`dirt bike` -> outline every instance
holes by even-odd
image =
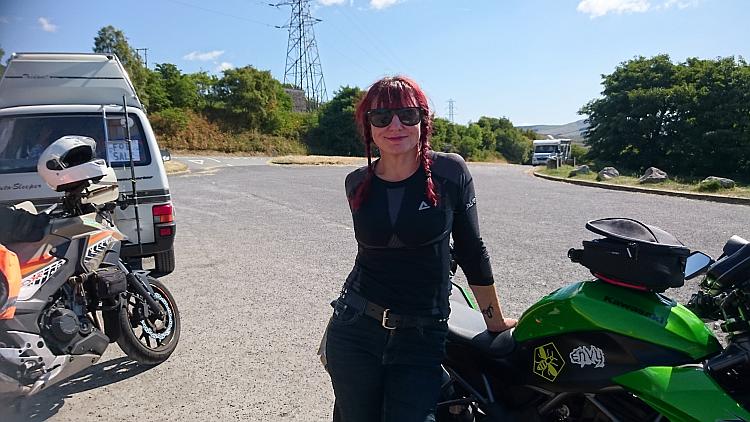
[[[750,243],[734,235],[725,245],[721,257],[715,262],[707,255],[695,251],[686,260],[682,282],[705,272],[705,277],[686,307],[660,293],[612,282],[604,276],[567,285],[547,295],[524,312],[515,328],[496,335],[487,332],[483,317],[468,290],[453,284],[443,391],[436,416],[438,421],[729,421],[750,420],[750,291]],[[702,319],[721,322],[720,327],[727,336],[728,345],[724,347]]]
[[[143,365],[156,365],[166,360],[176,348],[180,334],[180,317],[174,298],[164,284],[142,271],[134,271],[120,259],[120,242],[124,237],[112,222],[110,216],[115,204],[111,202],[101,205],[91,204],[88,187],[81,185],[65,192],[61,206],[53,206],[43,212],[49,214],[49,223],[41,240],[3,245],[17,256],[21,274],[14,283],[13,277],[0,279],[0,397],[29,396],[45,389],[96,363],[110,344],[116,342],[128,357]],[[20,206],[36,214],[31,202]]]

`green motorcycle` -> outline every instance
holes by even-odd
[[[734,235],[726,244],[718,261],[700,252],[691,252],[665,231],[629,219],[604,219],[589,222],[586,227],[605,238],[583,242],[583,250],[571,249],[567,256],[590,269],[595,279],[570,284],[547,295],[523,313],[516,328],[497,335],[489,333],[469,291],[454,284],[444,366],[445,381],[437,415],[438,421],[750,421],[750,329],[750,242]],[[661,292],[705,272],[699,292],[693,295],[686,308]],[[726,335],[727,344],[725,348],[702,320],[721,321],[720,328]]]

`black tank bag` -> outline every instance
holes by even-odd
[[[568,256],[571,260],[585,266],[599,279],[643,290],[662,292],[669,288],[680,287],[684,284],[684,275],[686,260],[691,251],[670,233],[655,227],[644,224],[636,220],[624,218],[606,218],[588,222],[585,228],[605,238],[583,241],[583,249],[569,249]]]

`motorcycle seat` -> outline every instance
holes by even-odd
[[[499,334],[488,332],[484,318],[480,312],[460,302],[451,300],[451,312],[448,321],[448,340],[466,345],[479,352],[485,356],[494,359],[501,359],[512,353],[516,347],[516,343],[512,335],[513,329],[507,330]]]

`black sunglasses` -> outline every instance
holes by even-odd
[[[406,108],[390,109],[372,109],[366,112],[369,123],[373,126],[380,128],[387,127],[391,122],[394,115],[397,115],[402,124],[408,126],[413,126],[419,124],[424,113],[424,110],[419,107],[404,107]]]

